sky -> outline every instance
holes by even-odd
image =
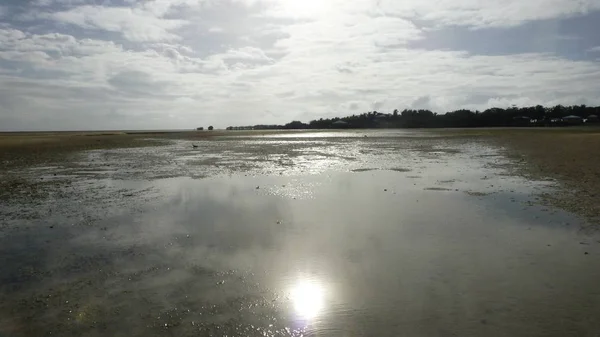
[[[440,113],[462,108],[483,110],[490,107],[571,104],[600,105],[600,0],[195,0],[1,0],[0,5],[0,131],[43,130],[187,129],[211,125],[221,129],[231,125],[274,124],[356,114],[371,111],[389,112],[409,108],[424,108]]]

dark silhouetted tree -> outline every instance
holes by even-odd
[[[365,112],[361,114],[343,117],[327,118],[321,118],[317,120],[313,120],[306,124],[299,121],[294,121],[284,125],[261,125],[237,127],[232,128],[236,130],[241,129],[327,129],[335,127],[334,122],[341,121],[347,123],[347,128],[428,128],[451,127],[495,127],[518,126],[559,126],[567,124],[561,122],[561,118],[570,115],[575,115],[586,119],[591,115],[600,116],[600,107],[589,107],[584,105],[574,106],[565,106],[559,105],[552,107],[545,107],[539,105],[528,107],[521,107],[513,106],[506,108],[490,108],[482,112],[465,109],[461,109],[440,114],[435,113],[429,110],[419,109],[421,110],[405,109],[400,112],[396,108],[391,115],[375,111]],[[591,123],[596,119],[592,116]]]
[[[299,121],[292,121],[292,122],[285,125],[284,128],[287,129],[304,129],[308,128],[309,124],[305,124]]]
[[[209,126],[208,129],[210,131],[212,131],[214,129],[213,126]]]

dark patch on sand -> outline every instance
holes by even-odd
[[[451,184],[456,182],[456,179],[451,179],[449,180],[438,180],[437,183],[442,184]]]
[[[409,172],[412,170],[405,168],[392,168],[388,170],[399,172]]]
[[[480,197],[490,195],[491,193],[482,192],[476,191],[465,191],[465,193],[471,196],[475,196]]]
[[[353,172],[366,172],[380,170],[376,168],[359,168],[361,169],[356,169],[350,170]]]
[[[381,170],[381,169],[377,168],[358,168],[360,169],[356,169],[350,170],[353,172],[365,172]],[[405,168],[391,168],[387,169],[383,169],[384,170],[386,170],[398,172],[409,172],[412,170]]]

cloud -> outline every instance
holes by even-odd
[[[600,9],[600,2],[593,0],[570,1],[566,0],[533,0],[525,2],[517,0],[484,1],[464,0],[442,0],[406,1],[382,0],[376,13],[410,18],[433,23],[437,27],[448,25],[457,25],[470,26],[475,28],[490,27],[514,26],[527,21],[547,19],[560,17],[564,18],[588,13]]]
[[[0,30],[0,42],[2,42],[0,49],[26,53],[27,52],[40,52],[56,54],[57,57],[62,56],[79,56],[99,54],[121,51],[121,47],[111,41],[107,41],[86,39],[76,39],[72,36],[58,33],[40,34],[27,34],[17,30]]]
[[[595,0],[581,0],[577,1],[563,0],[533,0],[525,2],[518,0],[483,1],[469,0],[430,0],[408,1],[386,0],[361,0],[347,1],[341,0],[297,2],[284,0],[269,1],[272,5],[267,14],[270,16],[296,18],[330,18],[340,14],[365,14],[375,17],[397,17],[431,24],[436,27],[449,26],[470,26],[475,28],[490,27],[501,27],[514,26],[528,21],[555,18],[564,18],[588,13],[600,9],[600,3]]]
[[[14,42],[25,37],[26,36],[22,31],[14,29],[0,29],[0,42],[2,42],[2,47],[3,45],[5,49],[6,48],[5,44],[10,43],[14,46]]]
[[[596,47],[589,48],[588,51],[591,52],[600,52],[600,46],[596,46]]]
[[[209,30],[209,32],[214,33],[220,33],[224,31],[224,29],[220,27],[210,27]]]
[[[72,6],[85,4],[89,1],[85,0],[32,0],[32,5],[40,7],[48,7],[57,5],[66,6]]]
[[[468,0],[444,1],[339,0],[298,2],[286,0],[161,0],[145,1],[39,0],[29,5],[9,7],[10,12],[26,11],[28,19],[6,20],[0,31],[0,129],[39,129],[184,128],[211,124],[217,126],[282,123],[297,119],[307,120],[373,111],[391,112],[396,108],[425,108],[440,112],[462,108],[483,109],[493,106],[552,104],[599,104],[600,63],[592,59],[569,59],[549,49],[538,52],[512,52],[508,50],[495,54],[478,53],[466,44],[454,50],[434,45],[424,49],[413,43],[449,25],[462,25],[464,29],[505,29],[528,21],[552,18],[557,20],[598,9],[595,1],[554,0],[542,6],[542,0],[525,3],[509,0],[486,2]],[[575,42],[585,33],[569,30]]]
[[[106,82],[116,89],[120,94],[125,93],[129,95],[136,95],[147,96],[149,93],[155,96],[163,94],[166,90],[167,82],[156,81],[151,74],[142,71],[134,70],[124,70],[109,77]]]
[[[252,47],[245,47],[237,49],[229,49],[226,53],[214,56],[215,58],[230,62],[264,63],[271,63],[275,61],[273,59],[266,55],[264,51],[258,48]]]
[[[156,8],[146,9],[147,6],[140,8],[116,7],[109,7],[85,5],[68,10],[49,14],[40,14],[41,17],[76,26],[87,29],[95,29],[119,33],[123,35],[127,40],[139,42],[150,41],[162,41],[177,40],[180,38],[175,34],[171,33],[172,30],[179,28],[186,24],[186,21],[175,19],[166,19],[156,15],[160,10]]]

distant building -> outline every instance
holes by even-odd
[[[203,127],[199,127],[195,130],[199,131],[203,131],[205,129]]]
[[[598,123],[600,120],[597,115],[589,115],[586,120],[585,122],[588,123]]]
[[[570,115],[562,118],[562,121],[567,124],[570,125],[578,125],[583,123],[583,118],[579,116],[574,115]]]
[[[331,124],[333,128],[346,128],[350,125],[346,122],[341,120],[337,120],[339,121],[334,122]]]

